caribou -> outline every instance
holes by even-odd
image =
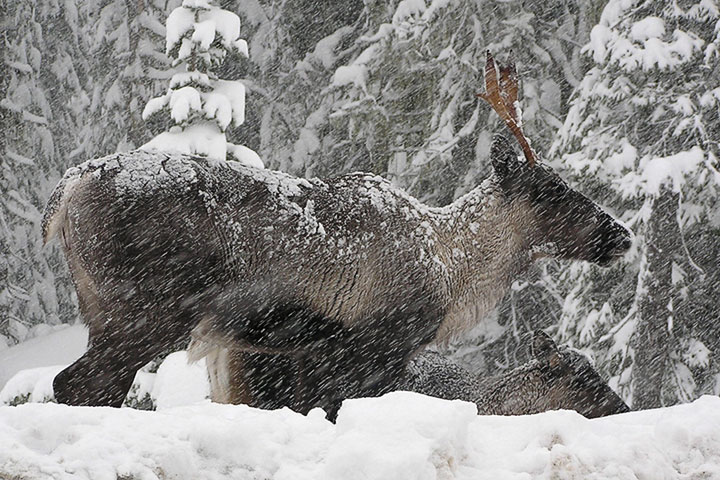
[[[432,350],[423,351],[409,362],[401,388],[407,390],[449,400],[457,399],[475,403],[480,415],[522,415],[539,413],[550,410],[574,410],[589,419],[631,411],[626,403],[608,386],[585,355],[569,347],[559,347],[544,331],[538,330],[533,333],[530,345],[530,361],[500,375],[485,378],[478,376],[448,356]]]
[[[76,289],[81,315],[90,332],[89,348],[84,355],[54,378],[55,399],[67,404],[120,406],[138,369],[169,346],[193,335],[193,356],[209,355],[215,398],[229,398],[221,388],[234,388],[233,399],[252,404],[262,391],[233,383],[248,367],[247,356],[296,359],[296,381],[273,377],[273,396],[302,413],[320,405],[332,416],[343,398],[378,395],[397,388],[407,363],[423,345],[451,340],[478,321],[503,297],[514,279],[539,258],[552,257],[607,265],[628,251],[632,234],[592,201],[568,186],[552,169],[539,160],[522,132],[517,105],[517,76],[513,67],[498,67],[489,53],[485,71],[486,99],[522,145],[525,159],[518,157],[507,139],[496,135],[491,147],[492,174],[478,187],[445,207],[429,207],[379,176],[357,172],[327,179],[304,179],[238,164],[173,153],[138,151],[91,160],[68,170],[48,200],[42,223],[45,242],[59,235]],[[282,368],[267,368],[272,377],[282,376]]]

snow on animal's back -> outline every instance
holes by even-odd
[[[295,228],[293,233],[309,236],[329,234],[336,238],[362,235],[364,241],[371,241],[374,235],[395,237],[399,240],[409,234],[433,242],[434,231],[431,219],[439,215],[441,209],[428,207],[379,176],[358,172],[322,180],[298,178],[281,172],[258,168],[231,161],[216,161],[180,154],[150,152],[138,150],[90,160],[68,170],[48,203],[48,210],[52,211],[58,201],[73,190],[79,180],[87,175],[100,179],[109,178],[118,197],[129,198],[141,198],[170,192],[180,201],[189,197],[200,197],[208,213],[227,223],[226,227],[241,229],[242,225],[236,223],[249,213],[240,209],[254,201],[263,207],[269,224],[287,223]],[[181,210],[187,205],[177,204]],[[256,215],[255,220],[262,220]]]

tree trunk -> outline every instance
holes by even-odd
[[[655,199],[646,232],[647,265],[643,280],[643,291],[639,300],[638,321],[633,339],[635,355],[633,369],[633,409],[655,408],[662,406],[662,393],[663,378],[669,365],[669,357],[671,349],[669,344],[673,313],[670,307],[673,296],[672,271],[673,258],[679,236],[679,229],[676,218],[678,199],[677,195],[668,188],[663,187],[657,199]]]

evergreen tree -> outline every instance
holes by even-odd
[[[44,204],[55,184],[65,170],[65,157],[76,145],[72,132],[77,132],[86,98],[81,86],[86,68],[80,48],[79,38],[81,17],[73,2],[59,3],[20,0],[0,2],[2,16],[2,74],[0,78],[0,115],[3,133],[0,140],[0,346],[27,338],[36,324],[56,324],[62,321],[72,321],[76,316],[68,274],[56,245],[43,250],[40,225]]]
[[[582,82],[555,147],[560,165],[573,172],[574,180],[621,216],[636,231],[636,248],[619,265],[607,270],[584,264],[557,271],[552,281],[567,288],[559,331],[561,339],[595,351],[600,367],[610,374],[636,409],[686,402],[704,393],[716,391],[720,345],[714,324],[720,302],[716,295],[707,295],[718,281],[715,253],[718,247],[718,195],[720,191],[718,164],[720,128],[718,87],[720,34],[720,4],[716,1],[689,2],[625,1],[610,0],[586,50],[595,63]]]
[[[243,125],[245,118],[245,87],[240,81],[219,79],[214,70],[221,65],[229,53],[248,55],[247,42],[239,37],[240,19],[235,14],[215,6],[213,0],[184,0],[181,6],[173,10],[167,19],[166,32],[166,52],[173,59],[172,64],[175,70],[167,93],[148,102],[142,114],[145,119],[158,112],[169,113],[174,125],[169,132],[162,133],[144,145],[143,149],[171,150],[203,155],[212,159],[223,160],[230,158],[262,168],[263,163],[254,151],[241,145],[234,145],[226,140],[225,131],[231,123],[235,126]]]
[[[487,173],[489,142],[493,131],[500,128],[492,111],[474,97],[482,82],[481,68],[488,48],[503,58],[513,50],[520,66],[523,83],[526,130],[539,151],[548,146],[564,115],[564,102],[583,74],[578,51],[587,31],[585,19],[590,16],[588,2],[549,2],[540,7],[534,4],[456,1],[446,2],[368,2],[355,23],[342,26],[321,41],[283,79],[283,84],[272,85],[273,109],[263,123],[263,131],[284,132],[273,136],[261,133],[263,155],[282,169],[305,175],[324,175],[341,171],[364,170],[386,175],[424,200],[434,204],[444,204],[473,187]],[[282,101],[302,106],[283,108]]]
[[[84,86],[88,96],[82,128],[73,133],[80,138],[78,147],[71,152],[68,165],[112,153],[136,148],[152,136],[151,129],[158,126],[144,122],[141,116],[145,100],[162,92],[170,75],[168,58],[161,53],[165,31],[162,21],[179,1],[149,0],[130,2],[123,0],[113,0],[108,2],[82,2],[80,7],[86,21],[82,26],[81,41],[84,55],[90,59],[87,76]]]

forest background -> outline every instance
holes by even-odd
[[[222,0],[217,5],[239,15],[250,56],[230,55],[217,73],[223,78],[243,81],[248,93],[245,124],[227,129],[228,139],[258,151],[266,166],[301,176],[326,176],[361,170],[383,175],[429,205],[444,205],[471,189],[489,174],[489,144],[493,133],[504,130],[492,110],[475,96],[481,89],[486,49],[504,61],[512,50],[519,68],[525,131],[542,157],[576,187],[625,222],[637,235],[631,253],[606,270],[586,263],[543,261],[514,286],[498,310],[451,348],[453,355],[482,375],[498,373],[526,361],[525,335],[538,327],[590,355],[614,388],[637,409],[690,401],[704,393],[720,394],[720,337],[718,333],[720,225],[718,198],[720,191],[720,1],[576,0],[407,0],[399,1],[351,0]],[[52,189],[67,168],[88,159],[138,147],[169,126],[164,118],[141,119],[147,101],[165,92],[174,72],[165,53],[165,19],[181,0],[0,0],[0,153],[0,350],[77,320],[77,300],[57,241],[43,248],[40,230],[41,211]]]

